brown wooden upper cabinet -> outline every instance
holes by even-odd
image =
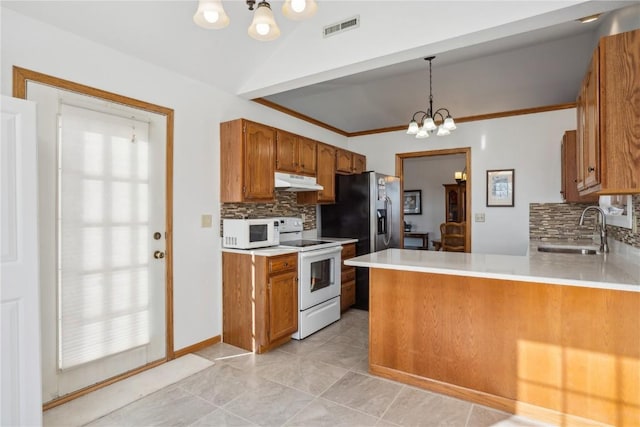
[[[271,127],[243,119],[238,119],[220,124],[220,151],[221,167],[220,180],[221,202],[267,202],[275,200],[274,176],[275,170],[275,144],[276,130]]]
[[[313,192],[298,192],[298,203],[306,204],[327,203],[331,203],[335,202],[335,170],[336,148],[330,145],[318,142],[316,145],[318,162],[317,169],[317,183],[323,186],[324,190]]]
[[[577,148],[576,153],[577,175],[577,187],[582,195],[597,192],[601,194],[631,194],[640,193],[640,131],[637,125],[640,121],[640,109],[633,107],[638,105],[638,94],[640,87],[640,29],[602,38],[594,53],[588,70],[583,81],[577,100]]]
[[[363,155],[355,153],[353,153],[352,156],[352,170],[354,174],[363,173],[366,169],[366,157]]]
[[[335,165],[336,173],[341,174],[352,174],[361,173],[366,170],[366,157],[362,155],[343,149],[337,148],[336,151]]]
[[[594,193],[583,196],[580,196],[577,185],[577,166],[576,161],[577,157],[577,141],[576,137],[577,133],[575,130],[569,130],[564,133],[561,143],[561,193],[564,201],[569,203],[578,202],[598,202],[598,195]]]
[[[315,176],[317,165],[316,141],[281,130],[276,130],[276,170],[282,172],[289,172]]]

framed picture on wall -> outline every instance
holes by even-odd
[[[504,169],[502,170],[487,170],[486,207],[514,207],[514,169]]]
[[[404,215],[418,215],[422,213],[421,204],[421,190],[405,190],[404,193]]]

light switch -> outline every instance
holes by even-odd
[[[204,228],[211,228],[212,226],[212,215],[210,214],[203,214],[201,217],[201,227]]]
[[[485,214],[483,213],[475,213],[475,222],[485,222]]]

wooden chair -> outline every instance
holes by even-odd
[[[465,241],[466,226],[465,222],[448,222],[440,224],[441,240],[441,251],[465,252]]]

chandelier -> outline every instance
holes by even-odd
[[[408,127],[407,134],[414,135],[418,139],[426,138],[437,129],[436,136],[442,136],[449,135],[451,131],[456,129],[455,123],[447,108],[441,108],[434,111],[433,105],[432,86],[432,61],[436,56],[431,56],[424,59],[429,62],[429,107],[426,111],[418,111],[414,113]],[[438,116],[440,120],[440,126],[436,125],[435,120]],[[419,116],[419,121],[415,120]]]
[[[249,36],[260,41],[268,41],[277,39],[280,34],[280,30],[275,20],[270,4],[263,0],[258,2],[253,18],[252,22],[248,29]],[[201,27],[208,29],[219,29],[224,28],[229,25],[230,20],[223,7],[222,0],[199,0],[198,8],[193,18],[194,22]],[[283,5],[282,10],[284,15],[288,18],[294,20],[300,20],[308,18],[315,14],[317,7],[315,0],[286,0]],[[257,0],[245,0],[249,10],[253,11]]]

